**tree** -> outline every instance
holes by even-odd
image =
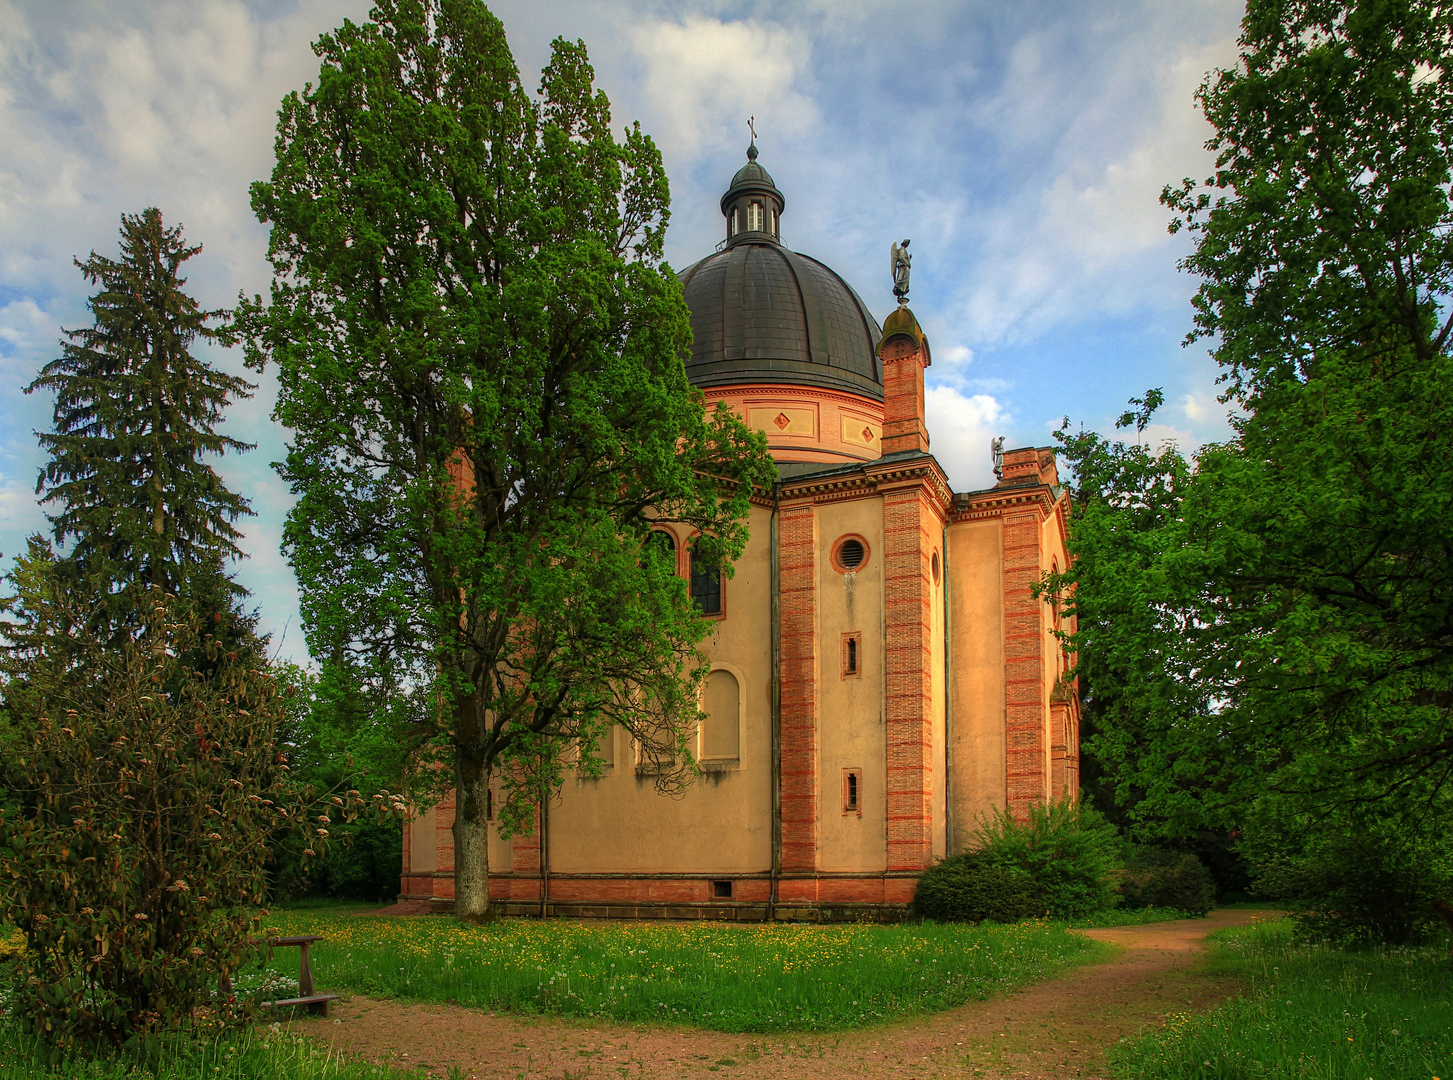
[[[12,971],[12,1004],[23,1028],[63,1052],[82,1041],[141,1048],[169,1029],[185,1026],[211,998],[218,981],[253,956],[266,886],[266,851],[282,831],[296,838],[307,860],[326,853],[334,824],[353,820],[362,807],[356,791],[319,800],[291,779],[276,737],[282,712],[275,681],[249,657],[226,653],[209,631],[215,620],[151,586],[140,622],[103,640],[89,605],[106,592],[59,573],[48,545],[37,536],[8,579],[16,591],[0,605],[0,715],[17,740],[8,771],[13,801],[0,816],[0,920],[20,928],[28,945]],[[185,661],[200,650],[212,654],[213,671],[203,672]]]
[[[95,254],[77,267],[100,290],[89,299],[95,325],[68,332],[61,357],[48,364],[25,392],[55,391],[54,433],[37,433],[51,458],[42,471],[36,490],[61,509],[50,517],[56,542],[74,541],[68,562],[76,577],[105,581],[102,617],[122,621],[147,586],[176,594],[192,578],[206,578],[202,588],[222,592],[220,611],[229,609],[244,591],[221,574],[224,560],[242,555],[233,521],[251,513],[247,501],[229,490],[202,457],[252,448],[214,431],[230,398],[251,396],[252,384],[218,371],[189,351],[196,340],[227,345],[235,340],[224,311],[204,311],[185,291],[180,267],[202,249],[184,244],[181,226],[165,229],[159,209],[121,218],[121,261]]]
[[[1080,619],[1074,644],[1100,729],[1092,748],[1113,767],[1123,797],[1140,797],[1138,816],[1172,831],[1241,827],[1251,818],[1369,829],[1404,816],[1422,834],[1453,810],[1453,544],[1446,525],[1453,501],[1453,459],[1443,446],[1453,421],[1450,286],[1453,282],[1453,87],[1448,70],[1453,13],[1423,0],[1250,0],[1237,65],[1209,76],[1198,95],[1215,130],[1216,171],[1203,185],[1187,180],[1162,196],[1196,244],[1182,266],[1200,277],[1192,339],[1210,339],[1235,416],[1233,438],[1186,459],[1173,446],[1152,450],[1066,430],[1061,436],[1079,483],[1074,568],[1054,581]],[[1121,418],[1143,432],[1155,401]]]
[[[253,186],[255,211],[271,225],[271,303],[245,306],[252,358],[277,363],[281,388],[276,415],[293,433],[283,473],[297,496],[284,541],[304,591],[304,628],[320,656],[340,651],[377,693],[414,705],[416,741],[437,735],[448,749],[439,780],[457,785],[455,911],[469,919],[488,915],[487,812],[491,782],[499,780],[504,827],[528,827],[536,798],[559,783],[564,760],[588,773],[599,769],[598,740],[616,723],[629,729],[659,785],[672,787],[691,763],[685,745],[704,668],[698,646],[707,631],[668,559],[646,540],[653,521],[673,520],[701,533],[697,551],[726,572],[743,547],[750,486],[774,480],[763,441],[725,408],[709,418],[683,372],[690,327],[678,282],[661,260],[670,193],[657,148],[635,125],[617,143],[605,94],[595,91],[584,44],[556,40],[536,105],[524,92],[500,22],[477,0],[381,0],[363,26],[349,22],[314,45],[322,61],[318,83],[283,99],[272,180]]]

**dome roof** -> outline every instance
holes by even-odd
[[[882,374],[876,351],[882,331],[864,303],[842,278],[818,260],[788,250],[779,241],[776,218],[785,202],[766,170],[755,162],[755,145],[721,201],[729,225],[727,247],[680,272],[695,342],[685,368],[689,379],[699,388],[760,383],[805,385],[852,393],[882,401]]]

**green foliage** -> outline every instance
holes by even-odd
[[[54,391],[54,432],[38,436],[49,457],[36,489],[61,509],[50,517],[57,542],[75,541],[69,557],[75,577],[104,582],[104,597],[115,618],[126,620],[126,609],[149,606],[137,583],[182,595],[189,580],[200,574],[227,593],[217,610],[228,610],[242,590],[216,571],[226,558],[241,556],[234,521],[250,512],[247,501],[229,490],[202,457],[252,448],[214,431],[230,398],[250,397],[251,383],[218,371],[190,353],[196,340],[229,346],[235,339],[224,311],[204,311],[183,289],[182,265],[202,250],[184,243],[180,226],[165,229],[160,211],[152,207],[137,215],[122,215],[120,262],[94,253],[77,267],[100,290],[87,302],[96,317],[93,326],[67,332],[62,356],[48,364],[25,392]]]
[[[1286,820],[1253,820],[1243,845],[1258,868],[1254,884],[1259,893],[1279,899],[1290,910],[1302,938],[1356,945],[1375,941],[1402,944],[1425,940],[1443,929],[1434,902],[1453,894],[1453,845],[1435,818],[1418,820],[1343,812],[1316,820],[1297,814]]]
[[[361,806],[354,792],[310,809],[308,794],[292,783],[275,739],[281,712],[275,680],[240,657],[222,655],[193,610],[154,589],[144,624],[103,644],[83,591],[57,573],[39,539],[9,579],[18,592],[4,604],[3,713],[21,751],[10,771],[20,806],[0,817],[0,919],[21,929],[27,948],[14,965],[11,1003],[23,1030],[62,1052],[82,1042],[139,1048],[151,1045],[158,1033],[184,1025],[207,1002],[218,975],[234,971],[252,951],[266,884],[266,845],[281,828],[293,832],[309,856],[327,849],[332,822],[352,819]],[[184,660],[202,651],[217,663],[209,674]]]
[[[1115,829],[1098,812],[1076,801],[1031,805],[1027,820],[1019,823],[1010,812],[997,809],[981,819],[969,839],[970,850],[942,861],[920,878],[914,905],[921,913],[933,918],[1014,921],[1032,913],[1062,919],[1079,918],[1114,907],[1118,899],[1115,888],[1119,841]]]
[[[1453,510],[1453,457],[1441,449],[1453,422],[1452,202],[1453,80],[1447,77],[1450,11],[1426,0],[1251,0],[1236,68],[1212,73],[1199,95],[1215,133],[1216,171],[1201,186],[1190,180],[1162,196],[1196,244],[1183,266],[1200,277],[1194,337],[1210,338],[1235,415],[1233,438],[1186,459],[1173,445],[1152,448],[1064,430],[1060,438],[1077,478],[1072,568],[1048,582],[1079,622],[1072,643],[1098,732],[1090,742],[1139,828],[1182,836],[1239,829],[1251,815],[1317,824],[1351,812],[1435,831],[1451,824],[1445,786],[1453,775],[1453,541],[1445,524]],[[1143,433],[1161,396],[1154,391],[1120,422]]]
[[[403,787],[406,781],[405,743],[398,738],[397,725],[387,710],[367,701],[347,671],[326,663],[318,676],[293,665],[281,665],[277,678],[287,689],[287,709],[279,740],[286,746],[293,777],[319,791],[355,786],[365,799]],[[277,886],[284,894],[375,901],[392,901],[398,894],[402,856],[402,830],[394,819],[363,817],[335,828],[332,835],[338,842],[319,858],[304,861],[290,848],[278,850],[273,872]]]
[[[1127,909],[1161,907],[1178,909],[1188,914],[1203,916],[1215,906],[1215,886],[1209,871],[1194,853],[1147,845],[1125,844],[1122,857],[1124,869],[1119,878],[1121,905]]]
[[[1006,810],[995,809],[990,816],[981,819],[969,841],[988,864],[1023,871],[1033,880],[1033,899],[1037,912],[1058,918],[1076,918],[1117,905],[1113,871],[1117,869],[1119,840],[1115,829],[1096,811],[1075,801],[1064,800],[1046,804],[1031,804],[1026,822],[1019,822]]]
[[[1112,948],[1060,927],[1032,921],[1013,926],[870,925],[689,924],[503,919],[482,926],[435,918],[358,917],[285,910],[273,916],[286,932],[324,935],[313,951],[313,971],[320,984],[360,993],[538,1015],[602,1019],[631,1024],[686,1024],[711,1030],[763,1032],[843,1030],[926,1014],[1013,990],[1108,955]],[[273,964],[286,971],[281,956]]]
[[[1023,869],[992,864],[975,852],[964,852],[940,861],[921,876],[916,886],[913,903],[915,913],[927,918],[949,922],[981,922],[1016,923],[1034,913],[1037,908],[1032,879]]]
[[[1453,1029],[1448,1022],[1448,1002],[1453,999],[1453,967],[1442,956],[1442,947],[1340,949],[1297,942],[1291,924],[1284,920],[1216,932],[1207,965],[1212,973],[1237,977],[1250,991],[1204,1013],[1172,1013],[1162,1027],[1110,1049],[1111,1075],[1121,1080],[1242,1080],[1253,1077],[1315,1077],[1330,1080],[1365,1080],[1369,1077],[1428,1078],[1453,1075]]]
[[[686,745],[705,668],[698,646],[709,630],[667,561],[644,544],[653,520],[701,532],[697,547],[727,573],[744,546],[751,485],[775,480],[763,439],[725,407],[709,417],[683,371],[690,327],[678,279],[661,260],[670,193],[658,150],[636,125],[615,140],[607,98],[595,88],[583,44],[556,40],[536,104],[523,89],[500,22],[477,0],[380,0],[364,24],[349,23],[317,40],[319,80],[282,101],[273,177],[252,187],[255,212],[272,225],[269,253],[275,272],[269,304],[245,301],[241,314],[252,364],[276,363],[281,387],[275,416],[292,431],[283,474],[296,496],[284,543],[303,590],[303,622],[315,654],[349,658],[371,696],[413,710],[412,743],[432,747],[444,768],[415,775],[457,788],[456,889],[462,914],[486,913],[486,800],[495,776],[504,828],[527,827],[538,795],[559,783],[568,749],[595,746],[613,724],[630,729],[661,787],[674,788],[692,766]],[[601,763],[588,751],[579,766],[588,774]]]
[[[131,1054],[96,1055],[79,1052],[54,1067],[52,1049],[38,1040],[22,1036],[14,1024],[0,1018],[0,1080],[34,1080],[41,1076],[64,1080],[398,1080],[418,1076],[417,1070],[404,1071],[371,1062],[351,1061],[305,1037],[265,1027],[242,1031],[219,1029],[193,1037],[167,1040],[158,1051],[142,1060]]]

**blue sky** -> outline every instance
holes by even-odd
[[[661,145],[674,190],[668,259],[679,268],[710,252],[724,230],[717,201],[746,149],[746,117],[756,116],[761,159],[786,196],[783,241],[834,266],[882,319],[893,306],[887,247],[905,235],[914,241],[912,306],[930,338],[929,423],[934,449],[957,491],[990,484],[989,438],[1044,446],[1062,417],[1108,432],[1127,398],[1163,385],[1167,403],[1149,436],[1193,448],[1227,433],[1205,347],[1183,348],[1195,283],[1175,268],[1187,241],[1169,236],[1158,194],[1165,183],[1208,173],[1207,128],[1191,97],[1207,69],[1232,64],[1241,6],[1224,0],[914,1],[804,0],[750,3],[511,0],[495,4],[528,85],[546,60],[553,36],[583,37],[621,125],[637,118]],[[0,550],[8,561],[45,522],[33,492],[41,460],[32,432],[49,427],[51,401],[21,390],[56,353],[60,328],[84,324],[87,287],[71,260],[93,250],[115,257],[118,215],[155,204],[206,250],[191,263],[190,288],[206,306],[228,306],[240,291],[267,292],[266,233],[249,212],[247,185],[271,171],[274,115],[280,96],[317,74],[309,43],[345,18],[366,18],[367,0],[113,0],[0,0],[0,364]],[[255,398],[233,406],[226,432],[259,448],[217,466],[259,513],[244,523],[249,558],[237,566],[283,656],[304,657],[295,581],[278,547],[290,495],[269,466],[282,455],[286,434],[270,421],[274,385],[265,376]],[[219,353],[214,362],[240,371],[240,356]]]

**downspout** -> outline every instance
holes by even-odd
[[[773,487],[774,502],[770,522],[771,660],[771,807],[772,843],[769,901],[767,915],[769,921],[775,919],[775,907],[778,901],[779,878],[781,870],[781,807],[780,803],[781,767],[781,733],[780,676],[781,672],[780,593],[780,579],[778,525],[781,485],[780,480]]]
[[[549,790],[542,787],[541,816],[541,839],[540,852],[541,874],[541,899],[540,916],[542,920],[548,917],[549,885]]]
[[[949,560],[947,540],[947,522],[942,531],[941,549],[942,555],[943,624],[944,628],[944,700],[945,776],[944,780],[945,802],[945,857],[952,856],[954,837],[953,824],[952,779],[951,703],[952,669],[951,605],[949,599]]]

